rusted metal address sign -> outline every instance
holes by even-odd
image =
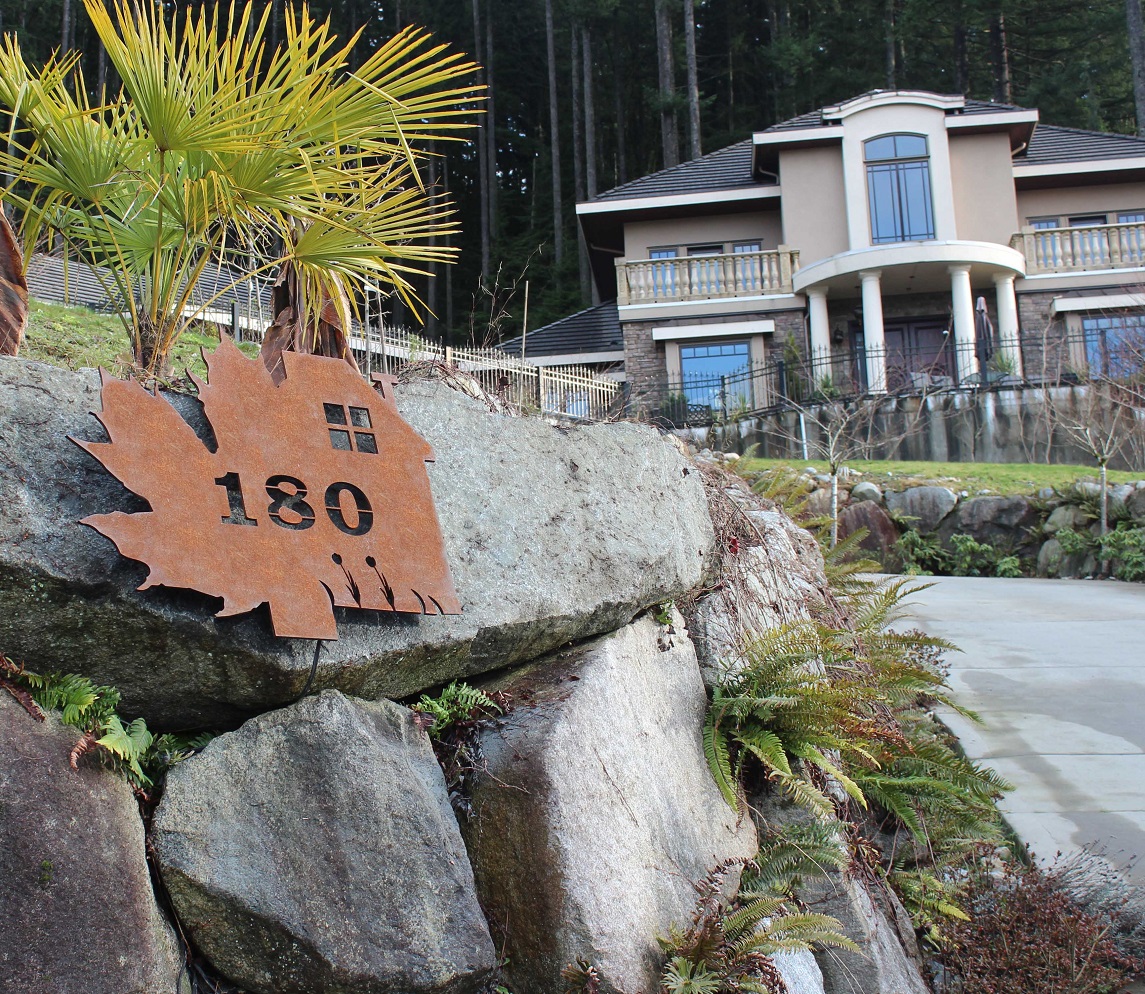
[[[92,515],[82,521],[113,540],[122,555],[147,563],[150,573],[140,590],[159,585],[194,589],[224,599],[220,617],[241,614],[268,602],[275,634],[294,638],[337,639],[333,606],[428,614],[459,614],[461,609],[448,569],[425,464],[434,459],[432,449],[399,415],[392,395],[393,378],[374,375],[375,390],[343,360],[284,352],[285,378],[277,387],[261,362],[247,358],[226,338],[208,359],[208,382],[195,381],[218,447],[212,452],[168,402],[134,383],[103,376],[101,420],[111,440],[105,444],[74,440],[152,507],[148,512]]]

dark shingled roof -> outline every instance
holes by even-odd
[[[583,353],[623,352],[623,340],[616,301],[610,301],[586,309],[532,331],[527,334],[526,358]],[[498,348],[512,355],[521,356],[521,336],[516,338],[500,343]]]
[[[830,126],[837,122],[824,122],[822,109],[818,109],[773,125],[766,129],[764,133],[773,133]],[[1014,105],[967,99],[962,109],[948,112],[953,115],[961,116],[1026,110]],[[884,91],[874,90],[853,99],[877,94]]]
[[[611,189],[594,197],[591,203],[616,200],[752,187],[760,185],[752,176],[752,140],[748,139],[703,156],[660,171]]]
[[[1132,136],[1038,124],[1026,152],[1014,158],[1015,164],[1048,164],[1145,156],[1145,139]]]

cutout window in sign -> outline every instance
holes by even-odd
[[[334,607],[430,614],[458,614],[461,609],[450,575],[425,463],[433,460],[433,450],[399,415],[392,394],[393,378],[374,375],[375,390],[344,360],[284,352],[285,378],[277,387],[260,361],[248,359],[227,339],[207,359],[209,379],[195,384],[218,445],[212,453],[170,404],[134,383],[103,376],[101,420],[111,442],[76,442],[151,506],[150,512],[91,515],[82,521],[112,540],[123,555],[146,563],[150,571],[141,589],[164,586],[194,589],[224,600],[218,617],[245,613],[266,602],[276,635],[301,638],[337,639]]]
[[[373,454],[378,454],[376,435],[370,430],[373,426],[368,408],[329,403],[324,403],[323,407],[332,445],[335,449]]]

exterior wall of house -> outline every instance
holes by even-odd
[[[1012,175],[1009,136],[1003,132],[977,135],[951,135],[949,140],[951,177],[952,181],[957,239],[994,242],[1008,245],[1011,237],[1019,228],[1017,203]]]
[[[678,378],[679,350],[680,342],[655,341],[652,336],[653,328],[696,324],[694,319],[631,322],[624,325],[625,349],[625,367],[634,408],[656,407],[668,390],[670,381]],[[785,343],[790,340],[801,347],[805,338],[803,310],[790,310],[712,318],[704,324],[741,324],[757,320],[774,322],[774,331],[760,336],[753,336],[752,362],[763,362],[782,357]],[[729,337],[744,338],[742,331],[729,332]]]
[[[840,149],[838,145],[822,148],[784,150],[780,155],[780,178],[782,190],[782,229],[785,243],[800,250],[800,262],[805,265],[849,249],[843,165]]]
[[[781,242],[783,229],[778,209],[771,211],[654,221],[632,222],[625,225],[625,258],[632,260],[648,259],[650,248],[683,247],[690,245],[720,244],[729,253],[734,243],[760,241],[763,250],[775,249]]]
[[[870,247],[872,243],[867,190],[867,175],[864,154],[864,141],[878,136],[897,133],[921,134],[927,137],[935,233],[937,240],[952,240],[958,238],[951,178],[951,166],[944,112],[938,108],[920,105],[902,104],[864,109],[844,119],[842,145],[849,246],[853,250]]]
[[[1028,224],[1031,218],[1056,217],[1065,217],[1069,215],[1145,211],[1145,183],[1114,183],[1101,185],[1030,190],[1022,190],[1017,193],[1018,227]]]

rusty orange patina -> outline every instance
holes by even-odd
[[[151,506],[150,512],[93,515],[82,521],[114,541],[121,554],[146,563],[151,572],[141,589],[159,585],[194,589],[224,600],[218,617],[241,614],[267,602],[275,634],[286,637],[337,639],[333,606],[429,614],[458,614],[461,609],[449,572],[425,463],[434,459],[431,447],[399,416],[393,396],[393,378],[375,375],[373,388],[343,360],[289,352],[282,354],[285,376],[277,386],[262,363],[247,358],[226,338],[207,360],[208,382],[195,381],[218,447],[212,452],[168,402],[134,383],[103,376],[101,420],[111,442],[76,442]]]

